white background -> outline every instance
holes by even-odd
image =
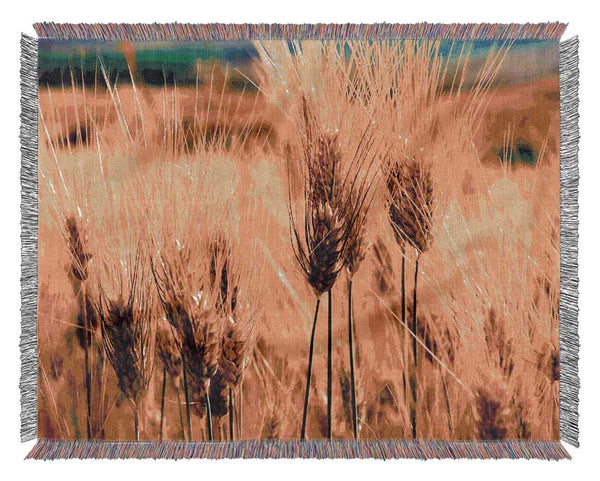
[[[600,106],[598,102],[600,38],[598,14],[591,1],[548,1],[506,0],[446,1],[318,0],[271,0],[167,1],[89,0],[69,1],[5,0],[1,8],[0,81],[0,206],[0,313],[0,465],[3,479],[63,480],[76,477],[91,479],[173,479],[182,475],[194,479],[268,479],[273,478],[345,480],[354,479],[485,479],[599,479],[600,414],[600,309],[594,304],[599,296],[599,198]],[[555,20],[570,23],[564,38],[580,36],[581,95],[580,208],[580,333],[582,341],[580,371],[582,382],[580,409],[581,449],[570,449],[574,461],[551,462],[535,461],[448,461],[298,460],[87,461],[26,462],[22,460],[34,443],[19,444],[19,338],[20,214],[18,121],[19,110],[19,32],[34,34],[31,24],[36,21],[79,22],[202,22],[268,23],[341,22],[369,23],[376,22],[538,22]]]

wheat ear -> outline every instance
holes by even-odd
[[[100,285],[99,311],[101,315],[102,336],[104,349],[117,377],[119,387],[124,396],[131,402],[134,410],[134,423],[136,440],[140,440],[139,413],[141,404],[151,379],[154,362],[155,336],[156,329],[155,317],[152,311],[152,304],[150,291],[143,273],[143,262],[139,249],[136,254],[133,268],[129,278],[128,292],[119,294],[116,299],[108,299],[104,291]]]
[[[90,324],[88,314],[90,314],[88,298],[86,288],[86,284],[88,277],[88,263],[91,258],[90,254],[85,251],[83,235],[75,216],[69,216],[66,220],[67,242],[71,260],[70,275],[73,287],[78,298],[79,305],[78,324],[82,324],[82,336],[81,336],[84,353],[85,385],[86,389],[86,428],[87,438],[91,439],[91,426],[92,422],[91,403],[91,376],[90,355],[91,333]]]
[[[401,161],[396,160],[389,163],[387,176],[388,214],[396,239],[403,253],[403,297],[402,302],[403,312],[405,308],[404,287],[404,253],[407,245],[413,247],[416,252],[413,294],[412,319],[412,338],[413,370],[410,380],[410,386],[412,397],[410,412],[413,439],[417,437],[417,388],[418,346],[416,336],[418,332],[417,305],[417,290],[419,258],[430,246],[432,239],[432,233],[434,202],[431,168],[428,164],[412,159]]]

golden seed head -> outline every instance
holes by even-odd
[[[420,253],[427,251],[431,244],[434,203],[432,174],[429,165],[413,160],[408,160],[403,163],[394,162],[389,168],[387,175],[388,209],[388,215],[398,243],[403,249],[407,244],[413,247]]]

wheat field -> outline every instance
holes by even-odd
[[[192,82],[151,84],[137,67],[135,43],[115,46],[127,65],[126,76],[114,77],[99,57],[91,75],[67,68],[59,84],[39,83],[39,186],[38,413],[40,438],[232,440],[286,438],[558,439],[559,111],[557,76],[526,77],[517,44],[491,44],[477,57],[468,43],[447,46],[438,41],[352,43],[263,41],[255,43],[251,62],[195,61]]]

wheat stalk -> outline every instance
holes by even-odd
[[[235,262],[233,251],[233,247],[223,231],[219,231],[212,237],[207,248],[207,253],[209,260],[209,271],[210,287],[214,291],[216,299],[215,306],[216,311],[221,314],[226,315],[235,311],[237,303],[240,279],[240,275],[238,266]]]
[[[234,396],[242,379],[243,373],[247,363],[250,346],[250,332],[253,314],[247,304],[238,302],[242,281],[241,268],[234,253],[234,249],[225,232],[219,231],[213,237],[208,247],[208,253],[210,260],[210,275],[211,287],[217,299],[216,310],[226,319],[217,371],[211,380],[210,393],[214,415],[220,417],[229,414],[229,436],[232,441],[234,437]],[[241,424],[241,413],[237,414]]]
[[[418,332],[417,309],[417,290],[419,257],[431,246],[434,207],[433,184],[430,165],[410,158],[401,162],[394,160],[389,163],[387,173],[388,216],[394,232],[396,241],[399,245],[403,254],[402,277],[402,309],[403,323],[405,319],[404,273],[405,259],[405,250],[407,245],[414,248],[416,252],[414,278],[412,316],[412,331],[415,336]],[[417,437],[417,386],[418,350],[416,338],[412,337],[413,371],[410,380],[410,387],[412,396],[411,419],[413,439]]]
[[[98,305],[101,317],[102,335],[104,349],[117,377],[119,387],[124,396],[131,402],[134,410],[134,422],[136,441],[140,439],[139,413],[141,404],[151,379],[154,363],[156,323],[152,305],[152,295],[148,282],[145,262],[138,248],[131,270],[127,273],[128,279],[126,290],[109,299],[100,281]]]
[[[331,373],[332,367],[331,344],[332,331],[331,290],[343,268],[344,252],[347,244],[348,234],[343,215],[344,201],[340,199],[339,176],[339,160],[333,147],[335,139],[324,140],[324,136],[318,135],[315,143],[320,147],[315,149],[313,141],[315,125],[306,115],[306,139],[304,153],[306,172],[304,195],[305,199],[304,214],[304,242],[296,224],[291,203],[289,209],[292,233],[292,246],[297,260],[317,298],[310,343],[303,417],[301,431],[301,439],[305,439],[307,414],[311,381],[314,341],[320,298],[327,291],[329,304],[328,313],[327,403],[328,407],[328,436],[331,437]]]
[[[307,280],[313,289],[317,298],[310,343],[305,400],[305,405],[301,431],[301,439],[305,439],[306,422],[312,366],[315,333],[320,299],[324,292],[328,292],[328,360],[327,364],[328,408],[328,436],[331,437],[331,372],[332,368],[331,349],[332,325],[331,290],[343,266],[343,253],[347,239],[343,218],[338,207],[329,202],[327,198],[322,198],[324,190],[314,192],[308,183],[305,193],[305,245],[301,240],[290,209],[290,213],[293,229],[292,244],[296,258],[304,272]]]
[[[358,437],[358,420],[356,394],[356,380],[354,360],[354,338],[355,328],[353,306],[352,289],[354,277],[366,255],[367,246],[366,239],[366,221],[369,210],[370,203],[363,202],[361,203],[351,203],[353,218],[349,219],[349,224],[352,226],[348,236],[348,244],[345,256],[344,261],[348,274],[348,336],[349,352],[351,403],[352,422],[353,426],[353,432],[355,439]],[[365,189],[370,189],[370,185]],[[368,197],[365,195],[364,200]]]
[[[227,321],[224,333],[220,358],[219,359],[218,369],[211,381],[211,400],[217,400],[217,405],[215,411],[215,416],[223,416],[229,413],[229,431],[230,439],[233,440],[234,434],[234,414],[233,410],[234,396],[242,380],[244,372],[248,362],[249,344],[248,334],[244,332],[241,322],[229,317]]]
[[[176,250],[169,255],[164,252],[158,254],[152,261],[152,270],[160,300],[168,320],[176,334],[183,365],[184,386],[188,433],[188,439],[192,439],[191,422],[191,410],[190,388],[205,401],[209,439],[212,440],[210,413],[209,383],[217,368],[222,334],[222,323],[214,308],[215,301],[209,290],[202,289],[203,279],[208,279],[208,268],[192,269],[187,253]],[[200,289],[194,289],[192,281],[192,274],[198,277],[195,281]],[[196,403],[196,408],[200,409],[201,404]]]
[[[159,438],[163,440],[164,415],[165,399],[167,379],[167,375],[171,377],[179,402],[179,390],[180,380],[182,373],[182,360],[178,345],[173,329],[164,317],[158,323],[156,335],[156,352],[163,365],[163,377],[161,393],[160,425]],[[181,420],[181,405],[178,401],[178,406],[180,414],[180,422]],[[181,427],[183,431],[183,423]]]
[[[335,45],[295,44],[293,56],[284,44],[259,44],[258,48],[265,61],[266,69],[272,73],[269,83],[272,99],[279,97],[283,87],[284,103],[291,99],[290,120],[298,136],[290,141],[298,145],[298,154],[302,160],[300,167],[304,198],[302,220],[298,223],[292,205],[293,168],[290,164],[288,172],[290,184],[289,212],[292,246],[295,257],[317,299],[310,343],[301,438],[305,438],[306,420],[310,390],[314,341],[320,298],[326,292],[331,303],[331,291],[346,262],[354,273],[364,256],[363,235],[363,223],[368,205],[370,179],[368,173],[374,162],[372,151],[374,142],[369,115],[353,101],[348,84],[351,66],[346,63]],[[328,309],[327,389],[328,435],[331,438],[332,390],[332,338],[333,334],[332,305]],[[319,89],[314,89],[315,73],[319,76]],[[273,54],[277,59],[277,65],[273,61]]]
[[[390,162],[387,172],[388,214],[397,242],[402,249],[408,246],[413,247],[420,254],[428,250],[432,240],[432,228],[434,208],[433,184],[430,164],[409,158],[404,160],[395,160]]]
[[[86,396],[86,426],[87,438],[90,439],[91,435],[92,414],[91,409],[91,381],[90,350],[91,338],[90,319],[95,320],[93,313],[89,310],[90,304],[86,290],[86,282],[88,278],[88,266],[91,256],[85,249],[83,236],[77,219],[73,216],[68,216],[65,222],[67,237],[67,243],[71,260],[71,264],[69,273],[72,285],[77,296],[79,305],[78,322],[82,327],[82,334],[80,339],[84,352],[84,361]]]

